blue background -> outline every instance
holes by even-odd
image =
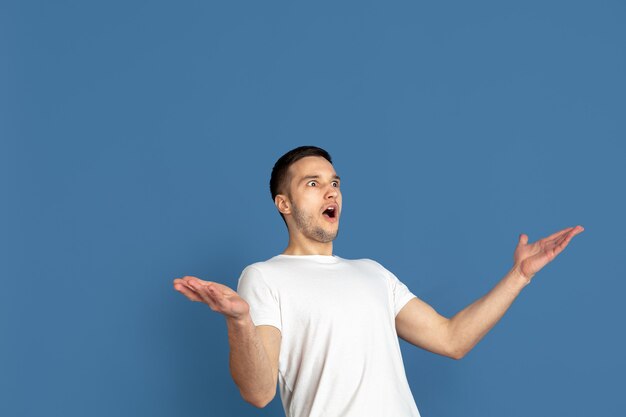
[[[626,371],[623,299],[625,271],[626,48],[626,5],[619,1],[329,2],[161,2],[3,1],[0,6],[0,269],[0,416],[283,416],[279,396],[263,411],[244,403],[229,375],[225,319],[200,303],[191,303],[172,289],[172,278],[190,274],[234,287],[244,266],[284,251],[287,232],[269,196],[268,180],[275,159],[298,145],[313,144],[328,149],[342,178],[344,209],[334,253],[346,258],[370,257],[382,263],[441,314],[451,316],[487,292],[509,270],[518,235],[526,232],[532,241],[576,223],[586,228],[557,260],[540,272],[490,333],[461,362],[441,357],[401,342],[408,378],[422,416],[620,416],[626,407],[623,378]]]

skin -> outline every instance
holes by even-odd
[[[285,218],[289,231],[289,240],[288,245],[283,254],[292,255],[332,255],[333,241],[337,237],[342,204],[342,197],[340,189],[340,182],[332,165],[325,159],[321,157],[305,157],[291,165],[289,171],[289,189],[285,194],[278,194],[275,198],[275,205]],[[325,207],[335,202],[338,206],[335,222],[328,221],[322,214]]]
[[[584,230],[582,226],[569,227],[530,244],[527,235],[521,234],[514,252],[512,268],[489,292],[450,318],[441,315],[425,302],[416,297],[409,301],[395,317],[397,335],[415,346],[458,360],[467,354],[501,318],[521,291],[543,267],[556,258],[567,246],[572,238]],[[211,309],[224,315],[226,319],[230,348],[230,367],[233,378],[245,400],[258,407],[263,407],[273,399],[276,392],[281,336],[280,331],[272,326],[254,326],[250,317],[248,304],[233,289],[216,282],[204,281],[192,276],[174,279],[174,289],[193,301],[206,303]],[[275,198],[275,206],[284,215],[289,231],[289,243],[283,254],[292,255],[332,255],[333,241],[337,236],[342,203],[340,185],[333,166],[322,157],[306,157],[289,166],[287,188]],[[329,221],[321,213],[329,203],[337,203],[336,221]]]

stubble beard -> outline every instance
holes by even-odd
[[[314,224],[314,219],[312,215],[308,215],[303,211],[298,209],[296,205],[292,201],[292,212],[294,220],[298,229],[307,237],[322,243],[327,243],[332,241],[338,236],[338,228],[330,232],[321,227]]]

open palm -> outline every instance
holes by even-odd
[[[528,245],[528,237],[525,233],[520,235],[518,244],[514,253],[514,264],[518,267],[520,272],[529,280],[540,270],[564,250],[574,236],[585,230],[581,225],[564,229],[538,241]]]
[[[238,295],[236,291],[220,283],[202,280],[196,277],[190,276],[174,279],[174,288],[192,301],[204,302],[213,310],[223,314],[228,317],[239,318],[243,316],[249,312],[249,306],[247,302]]]

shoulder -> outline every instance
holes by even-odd
[[[387,273],[387,270],[383,265],[376,261],[372,259],[366,258],[359,258],[361,259],[356,259],[352,262],[356,262],[364,266],[383,272]]]
[[[378,268],[384,268],[380,263],[372,259],[368,258],[359,258],[361,259],[357,259],[353,260],[356,261],[360,262],[374,266]]]
[[[351,260],[349,262],[354,268],[362,273],[366,274],[370,276],[384,279],[388,282],[390,279],[390,274],[389,270],[385,268],[382,264],[372,259],[368,258],[360,258]]]
[[[246,266],[242,271],[238,280],[237,287],[237,292],[248,295],[251,292],[259,293],[257,292],[267,293],[267,291],[274,294],[274,285],[272,285],[271,280],[266,279],[266,277],[272,277],[271,273],[268,273],[267,269],[263,262],[256,262]]]
[[[383,276],[388,283],[392,286],[396,286],[399,282],[399,280],[395,274],[380,263],[374,260],[366,258],[357,260],[364,265],[366,265],[373,271],[377,272],[381,276]]]
[[[279,274],[280,276],[280,271],[284,269],[277,257],[273,257],[266,260],[254,262],[244,267],[240,276],[239,281],[260,281],[268,283]]]
[[[279,257],[275,256],[270,258],[253,262],[244,267],[243,271],[251,270],[253,271],[262,272],[266,270],[275,266],[278,262],[278,258]]]

